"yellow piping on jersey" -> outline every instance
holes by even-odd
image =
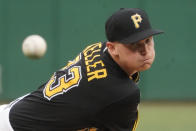
[[[137,112],[137,118],[134,124],[132,131],[135,131],[138,125],[139,117],[139,112]]]

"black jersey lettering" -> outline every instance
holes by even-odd
[[[100,69],[102,70],[98,70],[88,73],[87,74],[88,77],[89,75],[88,80],[89,81],[90,81],[94,79],[99,79],[107,77],[107,74],[106,69]]]
[[[92,59],[90,60],[87,59],[85,62],[86,65],[89,65],[90,62],[94,61],[95,58],[101,56],[99,55],[94,55]],[[85,56],[85,58],[86,58],[86,57]]]
[[[94,68],[96,68],[98,66],[104,67],[104,65],[103,61],[99,60],[101,61],[98,61],[92,64],[93,65],[89,65],[85,66],[87,67],[87,72],[88,72],[92,71],[89,69]]]
[[[99,79],[107,77],[107,71],[104,64],[102,60],[98,58],[102,55],[100,55],[102,46],[102,43],[97,43],[95,44],[94,44],[90,46],[89,46],[83,51],[84,57],[87,73],[88,81],[90,81],[94,79]]]
[[[89,60],[91,56],[92,57],[94,54],[94,53],[102,51],[99,49],[96,50],[93,50],[89,55],[85,55],[85,60]]]
[[[43,91],[45,99],[46,97],[49,101],[50,100],[54,97],[58,95],[62,94],[66,92],[72,88],[78,86],[80,82],[80,81],[82,78],[81,71],[81,67],[79,66],[75,66],[73,67],[68,70],[68,74],[66,73],[60,77],[58,79],[55,74],[52,77],[46,85],[44,90]],[[71,75],[71,77],[67,78],[67,75]],[[58,84],[55,84],[56,83]]]
[[[92,51],[93,53],[94,49],[95,51],[97,47],[99,49],[96,51],[100,51],[102,46],[102,43],[97,43],[95,44],[94,44],[90,46],[87,47],[83,52],[83,53],[85,57],[90,54],[87,54]],[[91,52],[91,54],[92,54],[92,53]]]

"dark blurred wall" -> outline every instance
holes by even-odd
[[[104,25],[107,18],[115,11],[122,7],[126,7],[143,8],[148,14],[153,26],[161,29],[165,31],[165,35],[155,36],[156,59],[151,69],[141,74],[140,86],[142,98],[146,100],[153,100],[157,99],[170,100],[196,100],[195,76],[196,72],[194,68],[196,65],[195,52],[196,46],[195,31],[196,16],[195,18],[196,8],[196,1],[192,0],[163,0],[90,0],[7,0],[0,0],[0,100],[10,100],[34,90],[47,81],[53,73],[53,72],[66,65],[66,62],[73,59],[86,45],[97,42],[106,40],[104,30]],[[23,55],[21,49],[23,39],[27,36],[33,34],[38,34],[42,36],[47,40],[48,48],[46,55],[41,60],[30,60]]]

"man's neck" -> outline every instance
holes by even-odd
[[[132,70],[134,71],[130,70],[126,70],[126,68],[120,64],[119,59],[118,57],[112,55],[112,53],[110,53],[109,49],[108,52],[111,57],[121,68],[121,69],[125,71],[128,76],[131,76],[137,72],[138,71]]]

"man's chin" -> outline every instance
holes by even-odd
[[[139,71],[144,71],[150,69],[151,65],[152,64],[146,64],[142,65],[139,69]]]

